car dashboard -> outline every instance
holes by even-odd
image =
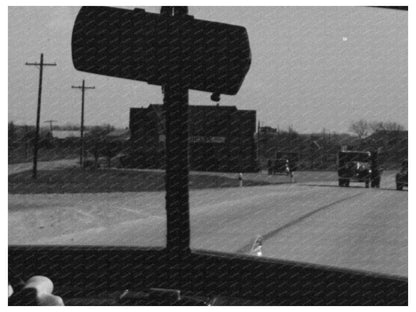
[[[149,248],[151,249],[119,247],[31,246],[9,246],[9,280],[26,280],[34,275],[42,275],[51,279],[55,287],[54,293],[62,298],[66,305],[86,306],[93,305],[165,305],[337,305],[408,305],[408,283],[407,278],[369,273],[301,263],[247,256],[198,251],[194,251],[184,255],[175,255],[164,249]]]

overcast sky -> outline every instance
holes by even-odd
[[[407,12],[372,8],[358,7],[190,7],[189,11],[195,18],[217,21],[245,26],[248,30],[252,53],[252,66],[237,96],[222,96],[221,105],[234,105],[241,109],[253,109],[257,111],[257,118],[264,124],[284,129],[291,125],[299,132],[318,132],[324,128],[328,131],[346,132],[351,122],[360,119],[398,122],[407,128],[408,85],[408,66],[407,59],[408,49]],[[21,124],[34,124],[36,111],[38,80],[38,70],[32,66],[25,66],[25,61],[38,62],[42,51],[46,62],[56,62],[58,67],[45,67],[41,118],[42,122],[49,119],[57,120],[58,124],[79,123],[81,91],[72,89],[70,85],[79,85],[84,78],[87,84],[96,86],[96,90],[86,91],[86,125],[109,123],[121,127],[128,127],[129,107],[147,106],[151,103],[162,103],[161,88],[140,82],[101,76],[79,72],[74,69],[71,58],[71,32],[79,7],[9,7],[9,120]],[[210,100],[210,93],[190,91],[190,105],[214,105]],[[146,7],[147,12],[158,12],[160,7]]]

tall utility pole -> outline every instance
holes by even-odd
[[[33,155],[33,167],[32,178],[35,179],[37,178],[37,167],[38,149],[39,133],[40,127],[39,123],[40,123],[41,98],[42,91],[43,69],[44,66],[56,66],[56,63],[44,63],[43,54],[42,52],[40,58],[40,63],[32,63],[26,62],[25,65],[30,66],[39,66],[39,78],[38,101],[37,110],[36,125],[36,129],[34,142]]]
[[[89,87],[85,86],[85,80],[83,80],[81,86],[72,86],[73,89],[80,89],[82,94],[81,107],[81,118],[80,137],[81,142],[80,155],[80,166],[83,167],[84,153],[84,108],[85,90],[90,89],[95,89],[95,86],[91,86]]]

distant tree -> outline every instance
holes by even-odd
[[[9,151],[14,148],[16,141],[15,143],[16,137],[16,128],[13,122],[9,122],[8,127],[8,141]]]
[[[299,133],[295,130],[294,129],[292,125],[291,124],[288,128],[288,131],[287,131],[289,134],[296,135]]]
[[[110,124],[106,124],[102,126],[105,127],[108,132],[108,133],[115,130],[115,127]]]
[[[375,121],[369,123],[369,126],[372,132],[376,132],[382,130],[384,130],[383,122]]]
[[[105,142],[104,155],[106,158],[108,167],[112,166],[111,165],[111,158],[112,158],[118,154],[122,150],[122,146],[121,142],[110,140],[107,139]]]
[[[54,129],[59,130],[65,130],[70,131],[70,130],[74,131],[76,130],[80,130],[80,126],[75,124],[70,123],[66,123],[66,124],[59,126],[60,125],[56,125]]]
[[[94,159],[95,166],[97,169],[98,165],[98,160],[100,156],[104,154],[106,135],[110,132],[104,127],[99,126],[95,126],[90,128],[88,133],[87,133],[85,138],[86,140],[87,150],[93,155]]]
[[[86,135],[87,148],[89,152],[94,156],[95,167],[98,167],[98,160],[100,156],[106,157],[109,166],[111,158],[115,156],[119,151],[117,146],[108,138],[108,134],[115,129],[114,127],[109,124],[105,124],[100,126],[95,126],[89,127],[89,131]]]
[[[395,122],[380,122],[374,121],[376,122],[372,122],[369,124],[370,128],[373,132],[382,131],[403,131],[404,129],[405,128],[401,125]]]
[[[390,131],[404,131],[404,126],[401,125],[395,122],[387,122],[383,125],[385,125],[385,130]]]
[[[370,128],[369,123],[366,121],[362,119],[361,120],[354,122],[350,125],[349,130],[357,135],[359,139],[361,139],[365,137],[369,134]]]

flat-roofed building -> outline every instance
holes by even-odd
[[[239,110],[234,106],[199,106],[189,105],[189,122],[190,166],[191,170],[208,171],[239,172],[257,171],[257,158],[255,137],[256,123],[256,112],[252,110]],[[131,147],[129,166],[140,168],[165,168],[165,143],[166,139],[164,106],[152,104],[145,108],[130,108],[130,139]]]

